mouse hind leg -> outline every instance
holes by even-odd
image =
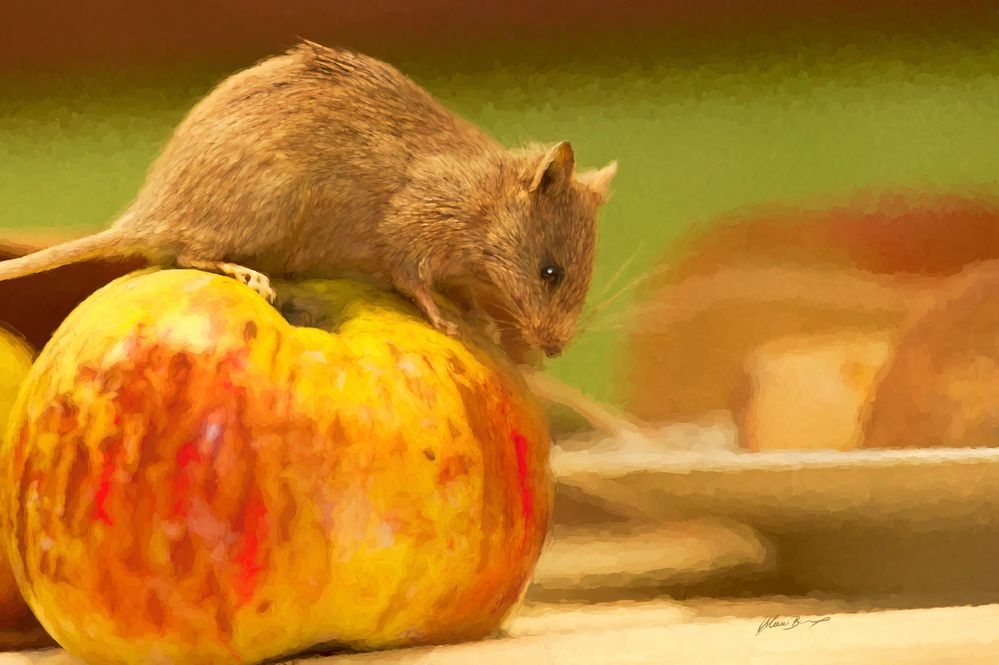
[[[269,278],[262,273],[235,263],[195,258],[189,255],[181,254],[176,259],[177,267],[195,269],[229,276],[245,284],[265,298],[269,303],[273,303],[276,297],[276,293],[271,286]]]

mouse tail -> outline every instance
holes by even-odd
[[[83,261],[134,253],[135,249],[126,240],[125,234],[117,228],[110,228],[94,234],[48,247],[20,257],[0,262],[0,282],[13,279]]]

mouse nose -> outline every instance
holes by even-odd
[[[561,355],[562,349],[561,345],[555,344],[550,344],[544,347],[544,351],[545,355],[549,358],[555,358]]]

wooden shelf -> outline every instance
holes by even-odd
[[[659,602],[625,605],[534,609],[531,613],[510,622],[513,635],[479,642],[438,647],[297,659],[287,662],[305,665],[381,665],[418,663],[422,665],[540,663],[600,664],[604,663],[728,665],[747,661],[759,665],[784,665],[802,663],[813,665],[894,665],[988,664],[999,662],[999,605],[849,613],[837,612],[824,613],[822,603],[786,599],[774,602],[760,601],[735,607],[720,603],[703,604],[698,608],[680,603]],[[80,661],[56,649],[15,654],[0,654],[0,665],[81,665]],[[803,610],[798,627],[761,628],[762,620],[780,614],[779,621],[790,621]]]

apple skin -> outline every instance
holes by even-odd
[[[6,423],[21,386],[31,367],[36,351],[23,339],[12,332],[0,327],[0,426]]]
[[[0,428],[7,424],[10,411],[15,401],[19,390],[31,367],[35,354],[34,349],[21,338],[8,330],[0,328]],[[22,625],[32,619],[31,612],[22,597],[4,551],[0,547],[0,628],[9,628]]]
[[[195,270],[150,270],[129,274],[100,289],[72,312],[38,356],[13,408],[0,457],[2,515],[7,549],[19,587],[43,626],[67,651],[92,663],[250,663],[297,653],[323,643],[363,650],[479,639],[493,633],[525,589],[547,534],[554,490],[548,462],[550,439],[545,413],[511,364],[487,346],[460,342],[433,330],[415,308],[394,295],[357,282],[328,280],[276,285],[280,296],[313,309],[315,327],[291,325],[259,295],[232,279]]]

